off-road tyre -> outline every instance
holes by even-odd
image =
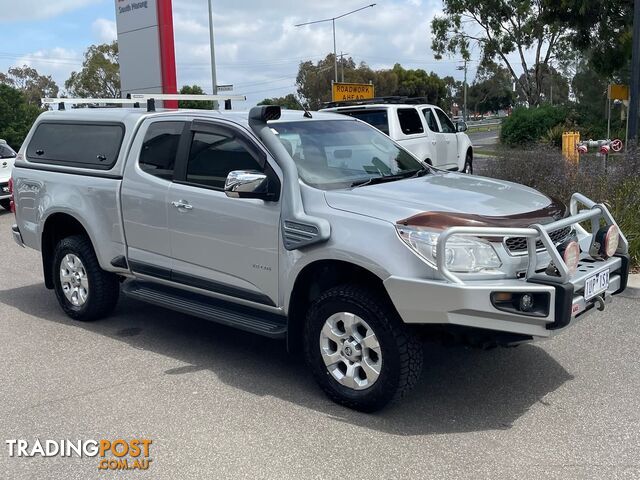
[[[94,321],[109,315],[117,304],[120,288],[120,283],[117,275],[105,271],[101,269],[91,242],[87,236],[77,235],[61,239],[54,249],[52,272],[55,292],[59,303],[66,314],[74,320],[83,321]],[[88,280],[88,294],[83,305],[79,306],[72,304],[67,298],[62,288],[61,274],[62,262],[68,254],[74,255],[80,259]]]
[[[373,290],[357,285],[346,284],[331,289],[325,292],[311,304],[306,317],[304,340],[306,360],[318,384],[330,399],[349,408],[365,412],[374,412],[403,397],[417,382],[420,376],[423,360],[422,344],[402,321],[388,299]],[[375,383],[365,390],[357,390],[344,386],[335,379],[329,371],[322,357],[320,345],[320,334],[328,318],[339,312],[350,312],[364,320],[371,328],[377,337],[382,355],[380,374]]]

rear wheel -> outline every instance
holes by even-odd
[[[1,200],[0,201],[0,206],[4,209],[8,211],[10,210],[10,199],[3,199]]]
[[[314,301],[308,312],[304,338],[306,358],[317,382],[329,397],[335,402],[360,411],[371,412],[381,409],[390,402],[403,396],[418,380],[422,365],[422,349],[419,343],[387,302],[370,290],[354,285],[344,285],[329,290]]]
[[[54,287],[59,304],[68,316],[76,320],[85,321],[92,321],[106,316],[115,308],[119,295],[119,281],[117,276],[101,269],[90,241],[86,236],[77,235],[65,238],[60,241],[55,248],[53,273]]]

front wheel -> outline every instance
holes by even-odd
[[[85,236],[78,235],[65,238],[60,241],[55,248],[53,262],[54,287],[58,301],[65,313],[71,318],[81,321],[92,321],[108,315],[115,308],[119,295],[119,282],[117,276],[101,269],[90,240]]]
[[[9,211],[10,209],[10,199],[3,199],[1,200],[0,201],[0,206],[5,210]]]
[[[462,172],[466,174],[473,174],[473,162],[472,155],[471,153],[467,153],[464,166]]]
[[[419,377],[423,361],[421,344],[415,338],[390,305],[369,289],[354,285],[345,285],[328,290],[312,303],[307,315],[304,339],[306,358],[317,382],[327,395],[335,402],[360,411],[371,412],[381,409],[391,401],[400,398],[414,386]]]

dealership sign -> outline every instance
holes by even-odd
[[[135,93],[177,93],[177,86],[171,0],[115,0],[122,92],[123,96]]]

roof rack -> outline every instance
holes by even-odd
[[[132,105],[136,108],[139,108],[142,102],[146,102],[148,112],[152,112],[156,110],[156,101],[214,101],[225,102],[225,109],[231,109],[231,101],[246,101],[246,96],[242,95],[206,95],[184,94],[128,94],[127,98],[42,98],[40,102],[44,105],[50,105],[57,104],[60,110],[66,110],[65,104],[82,105]]]
[[[353,100],[333,102],[326,102],[322,105],[326,108],[344,107],[377,104],[411,104],[415,105],[422,104],[426,104],[430,103],[427,97],[389,96],[377,97],[372,99],[360,100]]]

